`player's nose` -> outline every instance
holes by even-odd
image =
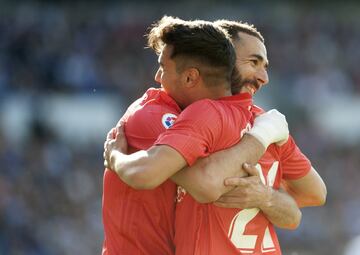
[[[260,68],[262,69],[258,70],[257,75],[257,81],[261,86],[266,85],[269,81],[267,70],[264,68]]]

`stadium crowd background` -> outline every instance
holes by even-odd
[[[32,1],[0,2],[0,254],[52,255],[73,254],[100,254],[102,239],[101,208],[101,194],[103,169],[102,148],[106,133],[124,112],[127,105],[142,94],[146,88],[155,84],[153,78],[157,65],[157,58],[150,50],[144,49],[146,28],[164,14],[190,19],[198,18],[212,20],[223,18],[248,21],[255,24],[265,37],[270,63],[269,75],[270,83],[256,97],[257,103],[267,109],[277,108],[287,115],[291,132],[302,149],[309,157],[327,184],[328,198],[325,208],[304,209],[302,225],[295,231],[279,231],[280,241],[285,255],[297,255],[360,254],[349,250],[349,242],[360,235],[360,71],[360,5],[355,2],[337,4],[324,1],[316,5],[307,2],[300,4],[277,1],[213,1],[185,1],[172,4],[161,1],[88,3]]]

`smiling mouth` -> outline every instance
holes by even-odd
[[[260,86],[256,86],[258,85],[247,83],[249,84],[247,84],[243,87],[246,88],[247,92],[248,92],[252,95],[254,95],[256,93]]]
[[[242,82],[241,86],[242,84],[243,91],[245,90],[253,96],[260,88],[261,87],[259,83],[258,83],[256,79],[246,79]]]

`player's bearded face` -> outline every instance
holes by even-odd
[[[261,87],[256,78],[244,78],[238,71],[235,78],[233,78],[232,93],[233,94],[235,94],[247,92],[253,95],[257,92],[256,91],[260,89],[260,87]]]
[[[246,92],[254,95],[260,88],[268,83],[268,76],[267,69],[268,65],[267,54],[265,46],[263,42],[256,37],[242,32],[239,32],[240,41],[234,41],[235,48],[237,57],[236,64],[236,69],[233,74],[232,81],[232,91],[234,95],[241,92]]]

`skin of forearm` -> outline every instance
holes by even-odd
[[[110,156],[110,168],[115,171],[120,178],[122,180],[134,189],[153,189],[157,187],[181,169],[187,164],[183,156],[169,146],[163,145],[161,146],[154,146],[146,151],[139,151],[128,155],[124,154],[117,150],[113,150]]]
[[[149,157],[146,151],[140,151],[130,155],[126,155],[118,151],[114,150],[110,156],[110,166],[113,171],[115,171],[119,178],[130,186],[134,188],[139,188],[138,184],[144,182],[140,179],[143,177],[139,174],[141,172],[141,168],[146,165],[143,161]]]
[[[216,201],[221,195],[226,193],[234,187],[224,185],[224,179],[235,176],[247,176],[247,174],[242,168],[242,164],[246,162],[252,164],[256,164],[257,162],[265,152],[264,146],[253,136],[245,134],[239,143],[228,149],[214,153],[208,157],[198,160],[195,165],[183,169],[171,178],[173,181],[184,188],[192,195],[194,199],[201,203],[208,203]]]
[[[299,207],[303,207],[320,206],[324,205],[326,201],[327,191],[325,183],[315,169],[312,167],[309,173],[305,176],[299,179],[295,180],[284,180],[281,184],[283,189],[295,199]]]
[[[288,194],[282,189],[278,190],[274,190],[268,186],[268,201],[260,205],[259,208],[274,225],[280,228],[291,229],[296,229],[299,225],[301,221],[302,214],[295,200]]]

